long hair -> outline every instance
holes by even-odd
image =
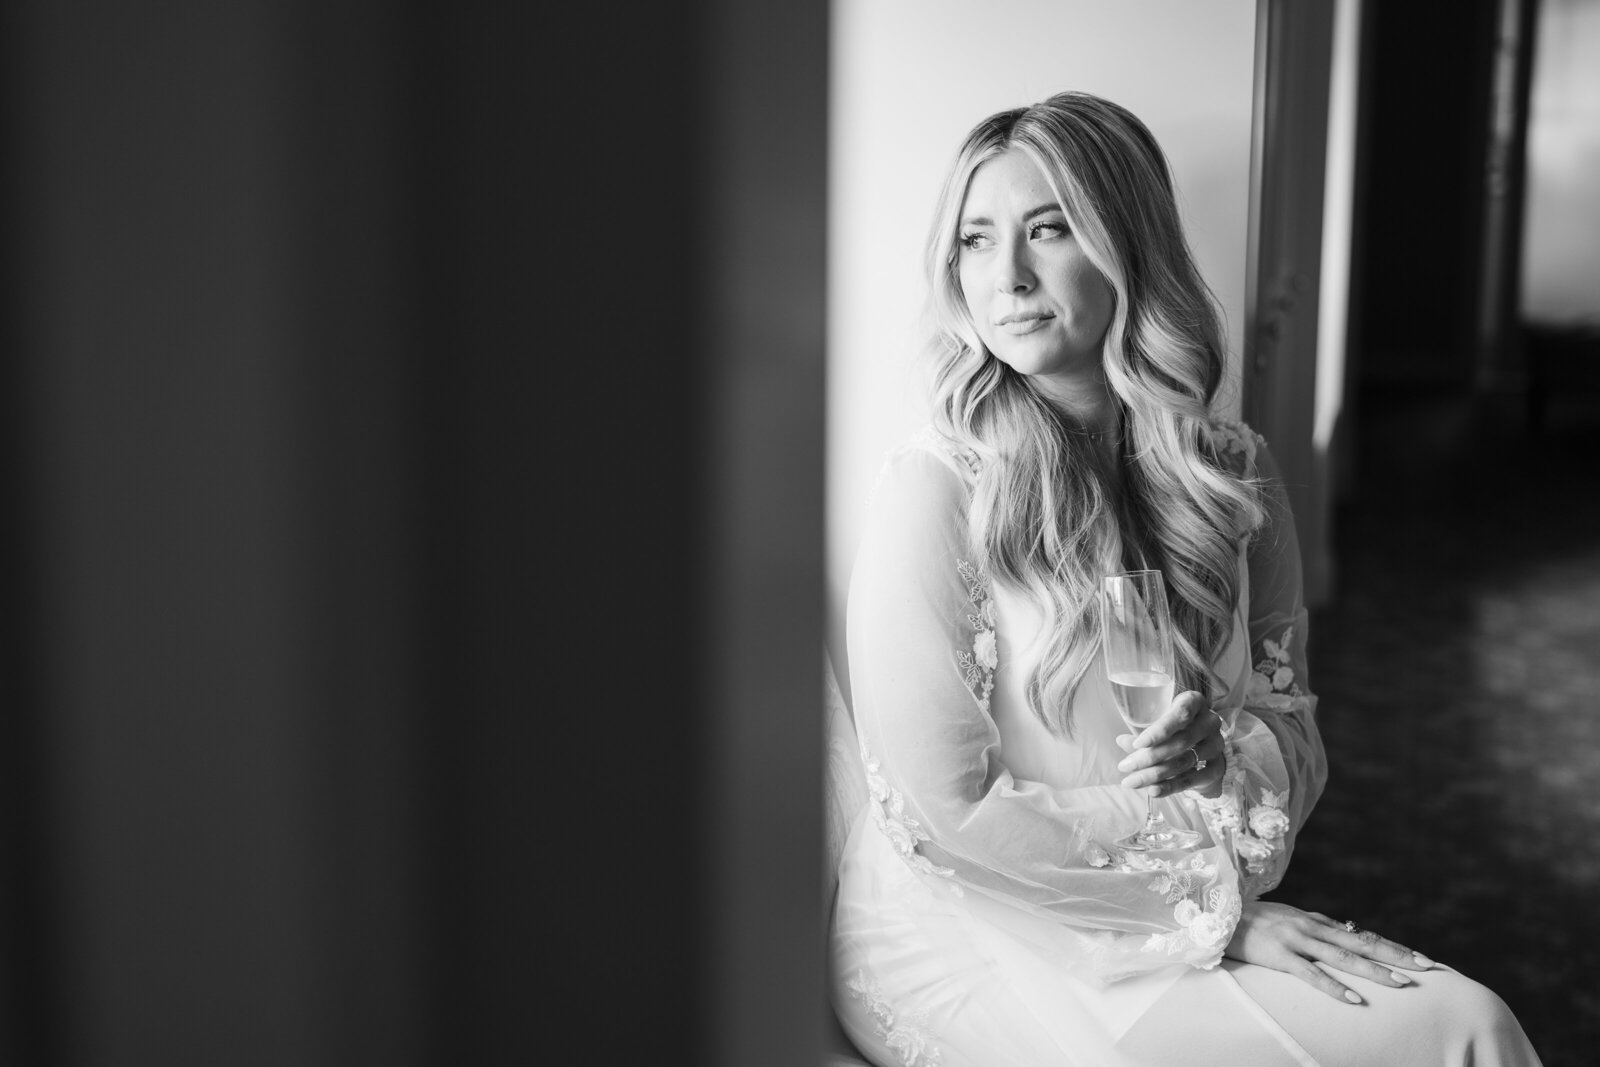
[[[1198,273],[1181,226],[1167,161],[1146,126],[1126,109],[1090,95],[1070,92],[984,119],[965,139],[943,186],[926,252],[935,426],[981,460],[969,516],[974,552],[991,578],[1025,594],[1044,610],[1046,623],[1025,688],[1032,712],[1053,732],[1071,732],[1070,697],[1099,654],[1099,575],[1147,566],[1164,571],[1172,610],[1179,686],[1218,696],[1221,685],[1210,666],[1230,636],[1239,588],[1238,542],[1263,522],[1260,487],[1232,471],[1213,442],[1210,407],[1223,377],[1225,352],[1216,300]],[[1012,148],[1025,154],[1045,176],[1087,257],[1114,293],[1114,309],[1103,343],[1102,372],[1121,419],[1121,448],[1108,459],[1067,413],[984,347],[969,314],[958,273],[959,219],[972,174],[985,162]]]

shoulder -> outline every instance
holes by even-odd
[[[932,424],[927,424],[890,452],[890,456],[909,454],[920,454],[934,457],[964,481],[977,474],[980,468],[980,462],[976,453],[939,432]]]
[[[963,496],[979,469],[976,455],[938,432],[933,426],[928,425],[886,452],[878,478],[878,492],[887,481],[957,493]]]
[[[887,451],[868,501],[869,524],[885,524],[898,527],[922,527],[929,524],[945,524],[964,519],[975,472],[976,458],[929,426]]]

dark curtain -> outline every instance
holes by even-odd
[[[19,0],[6,8],[4,402],[5,706],[0,1061],[29,1065],[543,1063],[584,1047],[600,1062],[723,1062],[764,1033],[773,1063],[806,1062],[821,1016],[815,789],[821,612],[821,347],[826,5],[582,5],[554,20],[538,5]],[[787,862],[759,867],[747,827],[764,818]],[[759,779],[779,793],[728,816],[729,797]],[[729,721],[780,724],[773,735],[729,738]],[[766,766],[745,757],[775,743],[783,755]]]

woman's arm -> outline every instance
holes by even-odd
[[[1307,686],[1305,662],[1307,615],[1302,594],[1300,557],[1293,518],[1278,469],[1265,443],[1245,427],[1234,429],[1234,439],[1245,473],[1261,477],[1265,487],[1267,519],[1248,544],[1246,618],[1251,669],[1241,709],[1226,713],[1233,719],[1227,754],[1228,766],[1219,797],[1196,797],[1216,838],[1228,843],[1243,874],[1242,891],[1247,902],[1281,883],[1299,830],[1321,792],[1326,776],[1326,760],[1314,717],[1316,699]]]
[[[1360,1004],[1362,998],[1332,975],[1335,970],[1362,976],[1395,989],[1411,982],[1405,971],[1427,969],[1432,962],[1370,931],[1354,930],[1323,915],[1254,898],[1279,884],[1297,836],[1324,788],[1328,764],[1315,720],[1316,697],[1310,688],[1306,657],[1308,631],[1299,546],[1291,511],[1278,466],[1263,440],[1244,429],[1247,452],[1268,494],[1268,521],[1250,545],[1248,625],[1253,670],[1233,738],[1241,770],[1237,785],[1239,828],[1232,843],[1244,861],[1246,902],[1225,954],[1231,958],[1285,971],[1339,1000]],[[1270,777],[1284,783],[1279,790],[1266,783]]]
[[[857,723],[873,799],[872,816],[906,862],[944,893],[980,892],[1055,919],[1063,936],[1078,940],[1068,958],[1086,960],[1090,974],[1114,978],[1179,962],[1214,966],[1238,919],[1240,896],[1231,854],[1215,845],[1196,850],[1179,863],[1150,862],[1142,869],[1113,862],[1100,840],[1142,818],[1142,797],[1116,785],[1064,789],[1016,779],[1000,760],[1000,738],[987,703],[998,658],[994,616],[984,578],[972,566],[966,540],[967,490],[963,478],[941,458],[923,449],[907,449],[892,457],[874,493],[852,581],[848,617],[850,669]]]
[[[1293,516],[1277,463],[1263,441],[1258,443],[1255,458],[1257,474],[1266,482],[1270,504],[1268,522],[1250,546],[1249,564],[1251,596],[1248,624],[1254,669],[1244,705],[1276,735],[1292,787],[1285,810],[1290,822],[1289,840],[1298,833],[1323,791],[1327,773],[1326,757],[1314,717],[1318,699],[1310,687],[1307,664],[1308,616],[1303,596],[1301,555]]]

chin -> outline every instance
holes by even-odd
[[[995,352],[995,356],[1017,373],[1029,377],[1045,376],[1059,373],[1070,366],[1071,361],[1062,357],[1059,353],[1017,352]]]

